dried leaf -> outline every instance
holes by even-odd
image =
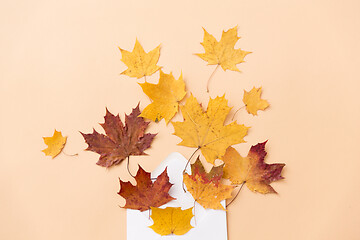
[[[164,209],[156,208],[152,207],[151,209],[152,213],[151,217],[155,223],[150,227],[157,233],[163,236],[172,234],[179,235],[183,235],[193,228],[190,224],[190,222],[193,216],[192,208],[187,209],[182,211],[180,207],[168,207]]]
[[[213,167],[211,171],[207,174],[203,166],[198,158],[195,163],[191,165],[192,171],[192,175],[186,174],[183,175],[183,180],[188,190],[192,195],[196,202],[197,202],[205,208],[225,210],[220,202],[225,199],[231,198],[231,194],[235,186],[230,186],[222,184],[220,181],[223,174],[223,166]]]
[[[178,144],[185,146],[199,148],[207,161],[213,165],[215,160],[220,158],[224,155],[227,148],[232,145],[244,142],[243,138],[247,133],[248,127],[236,123],[236,121],[228,125],[224,126],[224,122],[231,108],[227,106],[227,101],[224,96],[213,99],[210,99],[206,113],[204,112],[201,105],[197,102],[196,98],[191,95],[187,100],[185,105],[180,107],[185,122],[172,122],[175,129],[174,135],[176,135],[184,140]]]
[[[210,34],[204,29],[204,38],[202,43],[201,43],[205,50],[205,53],[197,54],[196,55],[208,62],[209,65],[220,65],[224,70],[241,71],[235,66],[238,64],[244,62],[244,57],[251,52],[244,51],[240,49],[234,49],[236,42],[241,38],[237,36],[237,26],[227,31],[223,31],[221,39],[219,42],[215,39],[215,37]]]
[[[52,158],[54,158],[61,152],[64,147],[66,143],[67,137],[63,137],[61,132],[59,132],[55,130],[53,136],[51,137],[43,137],[44,143],[49,147],[41,151],[44,152],[46,156],[52,156]]]
[[[243,101],[246,107],[247,111],[253,115],[257,115],[257,111],[260,110],[265,110],[269,105],[269,103],[265,100],[261,99],[262,87],[258,88],[253,87],[253,88],[250,92],[244,91]]]
[[[175,199],[168,194],[168,192],[173,184],[169,183],[169,178],[167,174],[167,168],[156,178],[155,182],[152,182],[150,173],[145,171],[139,166],[135,179],[138,185],[134,186],[129,182],[124,182],[120,180],[120,190],[118,194],[126,199],[126,203],[124,207],[130,209],[134,209],[142,211],[148,210],[152,207],[159,207],[168,202]]]
[[[171,119],[178,111],[179,102],[185,97],[186,93],[185,88],[185,84],[181,75],[177,81],[173,76],[172,73],[168,74],[163,73],[160,69],[160,78],[158,84],[152,84],[147,82],[140,84],[145,94],[149,96],[153,101],[153,102],[146,107],[142,112],[140,116],[151,120],[157,122],[164,118],[167,124]]]
[[[191,165],[191,172],[193,176],[196,175],[204,176],[202,177],[205,179],[206,179],[210,180],[215,183],[219,183],[222,177],[223,173],[223,165],[215,167],[216,166],[212,167],[212,168],[208,174],[200,160],[199,156],[198,156],[196,161],[192,164]]]
[[[119,115],[115,116],[106,109],[105,122],[100,125],[104,128],[106,135],[101,134],[94,130],[92,134],[87,134],[81,133],[89,147],[85,150],[88,150],[101,154],[97,164],[104,167],[111,167],[111,166],[119,163],[131,155],[146,155],[143,151],[149,148],[156,134],[144,133],[149,123],[144,121],[143,117],[138,117],[140,114],[139,105],[133,109],[131,114],[125,116],[125,127],[120,119]]]
[[[124,50],[119,47],[121,52],[122,56],[121,62],[122,61],[127,65],[128,69],[127,69],[121,73],[130,77],[142,78],[142,77],[151,75],[162,68],[156,65],[158,61],[160,54],[160,45],[148,53],[146,53],[136,38],[136,42],[133,51],[131,52]]]
[[[282,179],[281,172],[285,164],[268,164],[264,163],[264,159],[267,154],[264,147],[267,141],[251,147],[247,157],[242,157],[234,148],[230,147],[227,149],[226,153],[222,159],[225,163],[224,170],[224,178],[229,179],[234,185],[242,184],[244,181],[250,190],[254,192],[258,192],[263,194],[270,193],[277,193],[270,185],[271,182],[276,181]]]

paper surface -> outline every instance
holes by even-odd
[[[205,209],[197,203],[195,203],[195,215],[191,221],[191,224],[194,228],[187,233],[180,236],[174,235],[162,236],[156,233],[150,228],[149,228],[153,223],[152,219],[149,219],[149,212],[147,211],[142,212],[135,210],[127,209],[127,240],[139,240],[176,239],[199,240],[197,239],[218,240],[227,240],[227,232],[226,211],[220,210]],[[170,183],[174,184],[170,189],[169,194],[177,199],[162,206],[161,208],[170,207],[180,207],[184,210],[194,206],[194,200],[189,192],[185,193],[182,188],[182,172],[188,160],[179,153],[175,152],[172,153],[151,173],[152,177],[156,177],[163,172],[166,167],[169,175]],[[190,173],[190,164],[187,169],[187,172]],[[225,208],[225,201],[221,201],[222,204]]]

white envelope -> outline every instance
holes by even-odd
[[[180,236],[174,235],[162,236],[156,233],[150,227],[153,223],[152,218],[149,219],[149,211],[139,212],[141,211],[135,210],[127,209],[127,240],[171,240],[179,239],[194,240],[204,239],[211,240],[227,240],[227,230],[226,211],[222,210],[205,209],[197,203],[195,203],[195,216],[191,221],[191,225],[195,227],[185,234]],[[170,183],[174,184],[170,189],[169,194],[176,199],[160,207],[180,207],[184,210],[194,206],[194,200],[192,196],[189,192],[185,193],[182,188],[182,172],[187,161],[180,153],[174,152],[169,155],[151,174],[152,177],[156,177],[162,173],[166,167],[170,179]],[[186,172],[191,173],[190,166],[189,165]],[[225,200],[220,203],[225,207]]]

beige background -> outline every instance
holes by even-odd
[[[162,43],[160,63],[166,73],[172,71],[177,78],[182,70],[188,88],[206,107],[209,97],[205,90],[206,81],[214,68],[192,54],[202,52],[203,26],[219,40],[222,30],[238,25],[241,39],[236,46],[253,52],[240,67],[243,73],[218,71],[212,80],[210,97],[225,94],[234,110],[241,106],[243,89],[263,86],[263,98],[270,100],[271,108],[254,118],[243,110],[237,115],[237,121],[252,127],[246,139],[247,143],[235,146],[244,155],[252,145],[267,139],[268,163],[285,162],[284,180],[273,184],[279,195],[265,195],[255,194],[244,188],[236,202],[229,208],[228,221],[229,239],[300,239],[360,239],[360,204],[359,145],[360,139],[360,102],[358,98],[360,53],[360,32],[359,1],[306,0],[302,1],[281,0],[261,1],[118,1],[56,1],[52,0],[14,1],[0,2],[1,37],[0,42],[0,162],[0,239],[34,239],[39,240],[88,239],[126,239],[126,210],[118,208],[125,202],[116,194],[119,189],[118,177],[128,180],[125,163],[107,170],[96,165],[98,154],[83,151],[87,146],[78,131],[90,132],[94,126],[98,131],[107,107],[122,117],[141,100],[141,109],[150,102],[136,82],[142,82],[118,74],[127,67],[120,61],[121,55],[116,46],[132,50],[136,36],[147,51]],[[172,135],[173,127],[162,122],[158,124],[152,124],[149,131],[159,133],[147,156],[131,158],[132,171],[136,170],[137,162],[150,172],[171,152],[178,151],[188,158],[194,150],[176,145],[181,139]],[[45,148],[42,137],[52,135],[55,127],[69,137],[65,150],[68,154],[79,153],[79,157],[69,157],[62,154],[53,160],[40,151]],[[149,81],[155,83],[159,77],[156,73]],[[179,114],[174,120],[182,120]]]

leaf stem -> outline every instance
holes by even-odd
[[[130,171],[129,166],[129,161],[130,163],[129,159],[130,159],[128,155],[127,160],[127,168],[128,172],[130,175],[131,176],[134,178],[136,177],[133,175],[132,174]]]
[[[207,89],[208,94],[209,92],[209,85],[210,81],[215,73],[219,67],[221,65],[218,64],[210,76],[207,82],[207,88],[206,86]]]
[[[188,160],[183,171],[183,175],[184,175],[187,167],[195,153],[201,148],[199,146],[192,154]],[[185,193],[186,193],[185,187],[184,184],[184,180],[182,183],[182,187]]]
[[[193,213],[194,211],[194,220],[196,226],[196,219],[195,212],[195,208],[196,200],[194,200]]]
[[[232,118],[232,122],[233,121],[235,116],[238,111],[246,107],[246,105],[243,106],[238,109],[237,109]]]
[[[244,182],[241,183],[243,184],[241,184],[239,189],[237,193],[234,198],[230,201],[231,202],[227,204],[226,207],[227,207],[236,199],[240,192],[246,182],[245,180]]]
[[[184,170],[183,171],[183,175],[185,172],[187,167],[195,153],[201,148],[199,146],[192,154],[188,160],[186,165],[185,166]]]
[[[67,156],[73,157],[74,156],[78,156],[78,153],[73,154],[69,154],[63,151],[62,152],[63,154]]]

